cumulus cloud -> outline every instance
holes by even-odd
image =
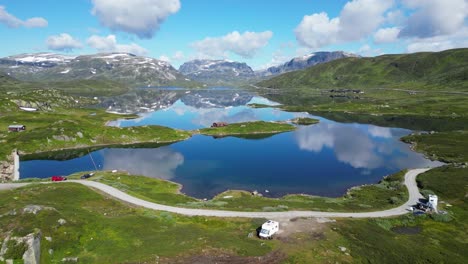
[[[47,20],[41,17],[36,17],[30,18],[24,21],[7,12],[4,6],[0,6],[0,23],[5,24],[7,27],[12,28],[18,28],[22,26],[30,28],[42,27],[46,27],[48,24]]]
[[[146,49],[134,43],[128,44],[117,44],[117,40],[115,35],[109,35],[104,37],[96,35],[92,35],[92,36],[88,38],[87,43],[89,46],[101,52],[121,52],[130,53],[138,55],[145,55],[149,52]]]
[[[258,50],[266,46],[273,35],[272,31],[256,32],[248,32],[241,33],[234,31],[224,36],[218,37],[208,37],[202,40],[193,43],[190,45],[200,53],[209,57],[227,57],[227,53],[231,52],[245,58],[252,58]]]
[[[347,3],[343,8],[339,17],[333,18],[329,18],[327,14],[323,12],[304,16],[302,20],[295,30],[296,38],[300,44],[310,48],[319,48],[330,44],[334,44],[349,41],[355,41],[366,37],[375,31],[381,23],[385,21],[385,12],[393,6],[394,0],[354,0]]]
[[[468,47],[468,28],[464,27],[457,32],[450,35],[438,36],[427,38],[415,38],[411,39],[407,47],[407,52],[411,53],[415,52],[440,51],[449,49],[460,48]]]
[[[403,2],[407,7],[416,10],[409,18],[399,35],[402,37],[413,37],[424,38],[450,34],[457,32],[463,26],[468,15],[468,1],[464,0],[404,0]]]
[[[398,40],[398,36],[400,32],[400,29],[396,27],[391,27],[389,28],[382,28],[377,31],[374,35],[374,42],[377,44],[388,43],[395,42]]]
[[[338,41],[339,34],[340,28],[340,22],[339,18],[329,19],[328,14],[321,12],[323,13],[308,15],[304,16],[300,24],[296,27],[295,32],[296,38],[300,44],[312,48],[318,48]]]
[[[80,41],[74,38],[70,35],[66,33],[61,33],[63,34],[57,35],[49,36],[46,41],[46,42],[48,49],[60,51],[64,51],[69,52],[73,50],[74,49],[79,49],[83,47],[83,46]]]
[[[177,12],[181,6],[179,0],[102,0],[92,0],[93,5],[92,14],[98,17],[102,25],[103,25],[113,30],[134,34],[141,38],[152,38],[162,23],[167,19],[167,17]]]
[[[345,5],[340,15],[340,36],[345,40],[358,40],[372,33],[384,20],[384,13],[393,6],[394,0],[353,0]]]

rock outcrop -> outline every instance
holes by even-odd
[[[226,85],[244,82],[256,76],[255,75],[251,67],[245,63],[223,60],[194,60],[186,62],[180,66],[179,71],[191,79],[213,85]]]
[[[17,180],[19,179],[19,158],[16,150],[15,150],[13,151],[12,151],[11,155],[6,156],[6,160],[2,161],[0,161],[0,182],[7,182]]]
[[[41,254],[40,246],[42,234],[38,229],[36,232],[27,235],[23,237],[13,237],[8,235],[3,242],[0,248],[0,261],[10,261],[13,257],[13,260],[22,259],[25,264],[40,264],[40,252]],[[13,256],[8,252],[11,250],[15,250],[15,254]],[[9,248],[13,245],[14,248]]]

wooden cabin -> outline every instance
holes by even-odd
[[[214,122],[211,126],[212,128],[217,127],[223,127],[228,125],[228,123],[226,122]]]

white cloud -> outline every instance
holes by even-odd
[[[47,27],[48,25],[48,21],[41,17],[35,17],[33,18],[27,19],[27,20],[23,22],[23,24],[25,27],[32,28]]]
[[[48,49],[62,51],[71,51],[74,49],[79,49],[83,47],[83,46],[80,41],[74,38],[70,35],[66,33],[61,33],[63,34],[57,35],[49,36],[46,41],[47,47]]]
[[[300,24],[296,27],[295,32],[296,38],[300,44],[312,48],[317,48],[331,44],[337,42],[339,33],[339,18],[335,18],[330,20],[327,14],[322,12],[323,13],[309,15],[304,17]]]
[[[386,21],[386,23],[398,26],[400,26],[405,22],[406,18],[402,10],[397,10],[390,11],[386,13],[385,23]]]
[[[184,53],[181,51],[176,51],[172,57],[175,60],[183,60],[185,57]]]
[[[291,59],[290,58],[290,57],[286,55],[282,49],[277,49],[279,50],[274,51],[271,57],[271,60],[268,62],[260,66],[259,69],[266,69],[273,66],[277,66]]]
[[[415,42],[408,45],[407,50],[410,53],[418,52],[431,51],[440,51],[454,48],[451,42],[452,41],[446,40],[445,41],[435,42],[426,42],[428,41]]]
[[[46,27],[48,24],[47,20],[41,17],[36,17],[30,18],[24,21],[7,12],[4,6],[0,6],[0,23],[5,24],[7,27],[12,28],[17,28],[22,26],[30,28],[42,27]]]
[[[101,52],[121,52],[130,53],[138,55],[145,55],[149,52],[146,49],[134,43],[128,44],[118,44],[115,35],[109,35],[105,37],[100,36],[96,35],[93,35],[87,39],[87,44],[91,47]]]
[[[379,48],[373,48],[369,45],[368,44],[364,44],[364,45],[360,47],[357,53],[361,56],[366,57],[370,57],[378,55],[380,55],[383,53],[381,49]]]
[[[159,61],[160,60],[168,62],[175,61],[180,61],[184,59],[185,57],[185,56],[182,51],[177,51],[171,56],[164,54],[163,54],[159,57]]]
[[[407,52],[411,53],[415,52],[432,51],[440,51],[450,49],[459,48],[463,48],[468,47],[468,28],[464,27],[457,32],[450,35],[438,36],[427,38],[414,38],[410,39],[410,42],[407,47]]]
[[[159,58],[158,59],[163,61],[170,62],[170,58],[166,55],[162,54],[164,55],[159,56]]]
[[[181,6],[179,0],[96,0],[92,0],[93,4],[92,14],[98,17],[102,25],[103,25],[113,30],[121,31],[134,34],[141,38],[151,38],[168,16],[178,12]]]
[[[268,44],[268,42],[273,35],[272,31],[256,32],[245,32],[240,34],[237,30],[224,36],[218,37],[208,37],[202,40],[192,43],[191,46],[203,55],[210,57],[227,57],[227,53],[231,52],[245,58],[252,58],[258,50],[262,48]]]
[[[389,28],[382,28],[377,31],[374,35],[374,42],[377,44],[387,43],[396,42],[398,39],[398,34],[400,33],[400,29],[396,27],[391,27]]]
[[[319,48],[327,45],[339,43],[347,41],[355,41],[366,37],[375,31],[378,27],[385,19],[384,15],[387,10],[393,6],[394,0],[354,0],[347,3],[343,8],[339,17],[329,19],[327,14],[323,12],[305,16],[299,25],[295,29],[296,38],[301,45],[311,48]]]
[[[393,6],[394,0],[353,0],[345,5],[340,15],[340,37],[344,40],[348,40],[352,41],[360,39],[367,36],[376,30],[379,25],[384,21],[384,13]]]
[[[450,34],[457,32],[463,26],[468,15],[468,0],[403,0],[403,4],[416,11],[411,15],[400,33],[400,37],[415,37],[424,38]]]

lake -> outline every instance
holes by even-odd
[[[405,129],[380,127],[366,124],[340,123],[302,113],[285,112],[271,107],[253,109],[246,105],[253,103],[271,105],[275,103],[244,91],[224,89],[222,90],[186,91],[162,90],[162,94],[166,93],[170,95],[170,100],[163,99],[164,102],[138,99],[124,102],[143,111],[138,119],[113,121],[110,125],[119,126],[160,125],[181,129],[196,129],[209,126],[214,122],[223,121],[231,123],[257,120],[274,121],[306,116],[320,119],[320,123],[312,126],[299,126],[297,130],[280,134],[240,138],[236,137],[215,138],[208,136],[196,135],[188,140],[154,148],[107,148],[92,152],[88,155],[63,161],[53,160],[38,160],[20,161],[20,178],[38,177],[42,178],[54,175],[66,175],[76,172],[94,170],[93,160],[99,170],[125,170],[133,174],[166,179],[182,184],[182,193],[199,198],[210,198],[228,189],[257,190],[268,197],[279,197],[286,194],[301,193],[333,197],[343,195],[349,187],[358,185],[376,183],[384,176],[408,168],[417,168],[440,165],[411,150],[409,145],[402,143],[399,138],[412,132]],[[122,101],[118,98],[112,103],[113,109],[125,107],[119,105]]]

